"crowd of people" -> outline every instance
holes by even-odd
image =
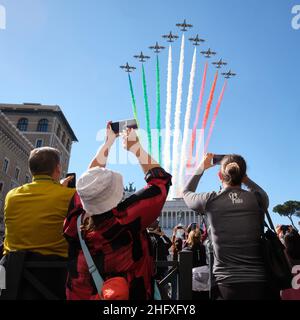
[[[267,193],[247,176],[247,164],[240,155],[228,155],[222,160],[219,173],[222,189],[217,192],[195,192],[205,172],[213,166],[213,154],[207,154],[182,191],[184,200],[187,206],[205,217],[203,226],[196,223],[186,226],[180,224],[175,227],[171,239],[165,235],[159,224],[159,218],[173,179],[143,148],[134,129],[122,133],[123,145],[126,150],[135,155],[145,175],[146,187],[123,200],[123,180],[120,174],[107,168],[107,159],[111,148],[118,137],[108,123],[105,143],[100,147],[84,174],[77,180],[76,188],[67,188],[73,176],[60,181],[61,173],[60,155],[58,150],[48,147],[34,149],[29,156],[29,167],[33,177],[32,182],[12,190],[7,195],[5,202],[5,232],[0,270],[0,300],[11,299],[39,300],[44,298],[41,292],[35,289],[24,275],[25,262],[59,262],[67,267],[31,269],[32,275],[58,299],[79,300],[151,300],[155,298],[157,283],[162,280],[172,271],[172,267],[155,265],[155,261],[178,261],[180,252],[185,251],[192,254],[193,300],[219,299],[224,300],[264,300],[299,299],[300,289],[292,288],[281,291],[269,282],[260,242],[265,219],[261,209],[268,210],[269,200]],[[300,265],[300,234],[290,226],[277,226],[277,235],[282,242],[292,270],[293,266]],[[99,275],[103,282],[95,281],[95,272]],[[92,269],[88,260],[88,253],[92,256]],[[176,288],[169,297],[176,299]],[[83,246],[83,241],[87,247],[87,253]]]

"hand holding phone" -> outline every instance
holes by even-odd
[[[111,123],[111,127],[115,134],[118,134],[124,131],[124,130],[132,128],[133,129],[138,129],[138,127],[137,123],[135,119],[131,119],[129,120],[125,120]]]
[[[213,165],[220,165],[222,161],[226,155],[214,155],[213,158]]]
[[[70,188],[76,188],[76,173],[69,173],[66,175],[66,179],[67,178],[71,176],[74,178],[72,179],[68,182],[68,183],[67,187]]]

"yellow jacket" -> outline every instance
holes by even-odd
[[[63,223],[67,213],[69,203],[75,192],[75,189],[67,188],[54,181],[50,176],[34,176],[33,182],[19,187],[12,190],[6,195],[4,212],[5,224],[4,254],[13,251],[27,250],[45,255],[55,255],[67,257],[67,243],[63,236]]]

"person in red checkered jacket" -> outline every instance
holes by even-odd
[[[90,275],[78,238],[76,225],[78,216],[82,214],[82,220],[81,231],[90,251],[96,266],[104,281],[116,277],[124,277],[128,283],[130,300],[148,300],[153,299],[154,283],[154,262],[151,252],[149,238],[146,230],[159,216],[166,200],[171,182],[171,175],[164,170],[142,147],[134,129],[129,129],[123,133],[123,142],[124,148],[136,156],[145,174],[146,186],[141,190],[122,201],[123,195],[123,180],[120,174],[105,168],[109,151],[117,137],[108,123],[106,141],[100,149],[90,165],[88,171],[81,176],[77,183],[77,192],[72,199],[67,217],[64,224],[64,234],[69,244],[69,255],[67,287],[67,300],[92,300],[97,299],[97,290]]]

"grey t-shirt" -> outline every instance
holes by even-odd
[[[229,283],[262,282],[266,281],[266,276],[261,249],[260,240],[264,218],[259,207],[255,192],[260,193],[262,200],[262,204],[266,209],[269,204],[268,196],[264,190],[248,178],[245,184],[249,191],[244,190],[238,187],[231,187],[224,189],[219,192],[201,193],[194,193],[203,174],[203,170],[199,170],[188,182],[183,191],[183,198],[188,207],[202,214],[206,214],[211,228],[211,234],[214,251],[214,265],[213,270],[216,282],[224,284]]]

